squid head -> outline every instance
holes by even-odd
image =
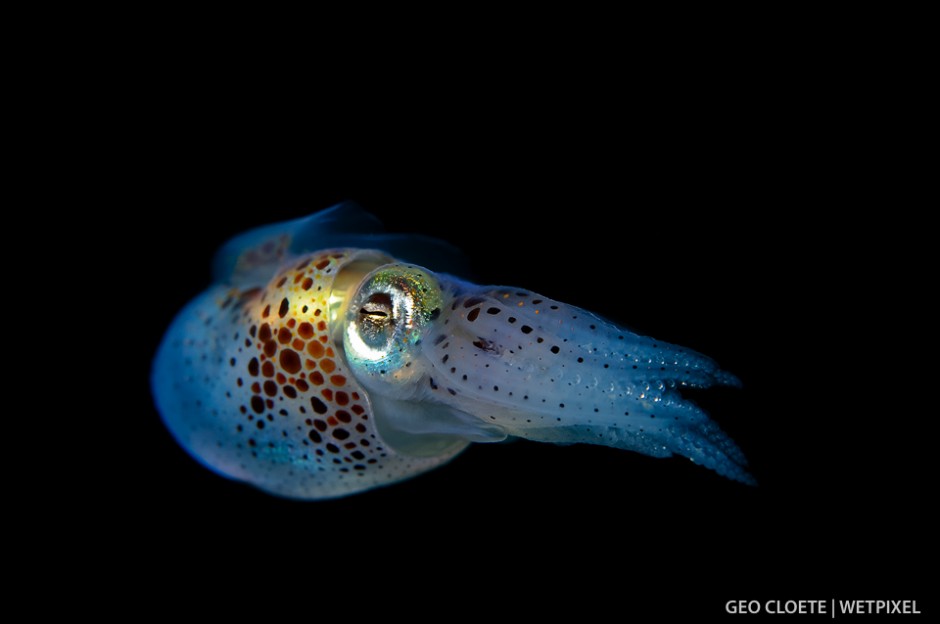
[[[512,437],[562,444],[589,443],[634,451],[656,457],[681,455],[732,479],[752,484],[741,450],[693,403],[683,398],[678,389],[738,384],[738,380],[701,354],[635,334],[584,310],[523,289],[477,286],[452,275],[461,262],[459,253],[445,243],[424,237],[382,233],[377,221],[354,204],[344,203],[304,219],[264,227],[235,238],[218,253],[215,269],[216,284],[185,307],[169,328],[154,361],[152,384],[156,403],[170,431],[189,453],[215,471],[279,495],[304,499],[322,499],[352,494],[408,478],[444,464],[473,442],[496,442]]]

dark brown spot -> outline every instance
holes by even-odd
[[[321,391],[322,396],[327,399],[327,400],[332,401],[334,397],[332,389],[327,388]]]
[[[309,290],[313,283],[313,280],[309,277],[307,277],[303,279],[301,286],[304,290]]]
[[[322,374],[318,371],[314,371],[314,372],[310,374],[309,378],[311,382],[315,385],[322,385],[324,382],[324,378]]]
[[[291,349],[283,349],[279,356],[279,362],[282,369],[289,374],[294,374],[300,371],[302,365],[300,357],[297,353]]]
[[[349,432],[342,428],[337,428],[332,431],[332,436],[338,440],[345,440],[350,436]]]
[[[262,372],[263,376],[269,378],[274,376],[275,372],[274,366],[271,361],[265,361],[261,368],[262,368]]]
[[[329,359],[325,359],[320,362],[320,368],[327,374],[331,373],[335,370],[336,366],[334,361]]]
[[[296,398],[297,392],[294,387],[288,385],[283,388],[284,395],[291,399]]]
[[[325,350],[323,346],[320,342],[315,341],[308,343],[307,349],[308,353],[316,359],[323,357]]]
[[[320,444],[322,442],[322,438],[318,432],[314,430],[309,430],[308,436],[312,442]]]
[[[304,380],[299,378],[296,382],[296,386],[298,390],[302,392],[306,392],[309,388],[309,384]]]
[[[321,259],[315,266],[318,270],[322,270],[326,268],[329,264],[330,263],[329,259]]]
[[[257,358],[253,358],[249,361],[248,368],[248,372],[253,376],[257,376],[259,372],[259,363]]]
[[[550,349],[553,354],[558,354],[560,350],[561,349],[557,346],[552,346]]]
[[[268,304],[264,309],[262,312],[262,318],[266,318],[269,316],[270,312],[270,304]]]
[[[491,315],[495,315],[499,314],[501,310],[499,308],[495,307],[491,307],[487,309],[487,313]]]
[[[306,340],[312,338],[314,334],[313,327],[309,322],[302,322],[297,329],[298,335],[302,338]]]
[[[276,396],[278,392],[278,385],[273,381],[269,380],[264,382],[264,386],[263,386],[265,394],[271,397]]]
[[[264,354],[269,357],[273,357],[277,350],[277,343],[272,340],[265,343],[263,349]]]
[[[264,412],[265,406],[263,399],[260,396],[254,395],[251,400],[251,405],[252,409],[255,413],[260,414]]]
[[[280,344],[288,344],[292,338],[292,334],[289,329],[285,327],[281,327],[278,333],[277,339]]]
[[[360,415],[364,412],[364,408],[360,405],[352,405],[351,409],[356,415]]]
[[[477,347],[477,348],[487,352],[498,353],[499,351],[496,345],[492,342],[481,337],[479,337],[474,341],[472,342],[473,346]]]
[[[528,334],[532,332],[533,328],[527,325],[522,325],[521,330],[524,334]]]
[[[287,277],[288,276],[283,276],[276,284],[276,288],[280,288],[281,287],[286,283]]]
[[[474,306],[484,302],[486,300],[481,297],[476,296],[468,299],[463,304],[465,308],[470,308]]]
[[[341,406],[346,406],[349,402],[349,397],[347,393],[342,391],[340,391],[335,394],[335,399],[337,404]]]
[[[334,375],[330,377],[331,383],[335,386],[342,387],[346,384],[346,380],[345,376],[341,375]]]
[[[470,322],[474,322],[478,317],[480,313],[480,308],[478,307],[473,309],[469,312],[467,316],[467,320]]]
[[[267,323],[263,323],[260,328],[258,335],[258,339],[262,342],[266,342],[270,341],[272,337],[272,333],[270,325]]]
[[[324,414],[329,410],[324,402],[317,397],[313,396],[315,397],[311,397],[311,404],[315,412],[319,414]]]
[[[289,310],[289,301],[286,297],[281,302],[278,313],[280,318],[284,318]]]
[[[343,423],[351,423],[352,417],[349,413],[344,410],[338,410],[336,413],[337,420]]]

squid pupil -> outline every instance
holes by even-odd
[[[392,305],[391,297],[386,293],[375,293],[369,297],[359,311],[360,315],[367,317],[367,319],[377,323],[382,323],[390,316]]]
[[[390,327],[393,322],[393,306],[391,297],[385,293],[374,293],[365,301],[359,311],[361,322],[359,326],[359,334],[367,344],[374,348],[380,348],[384,346],[387,340]]]

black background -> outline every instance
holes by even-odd
[[[431,593],[454,605],[486,609],[492,596],[510,596],[524,610],[615,605],[617,613],[720,614],[727,599],[925,597],[915,585],[931,525],[926,443],[916,415],[900,401],[907,383],[881,310],[898,306],[885,285],[900,274],[886,262],[883,244],[894,236],[884,223],[869,224],[854,212],[859,202],[879,203],[877,187],[842,158],[857,137],[830,125],[824,105],[806,108],[756,84],[744,106],[729,85],[714,84],[693,94],[666,90],[630,104],[601,94],[571,113],[542,111],[538,99],[496,109],[483,100],[449,114],[430,104],[420,137],[413,130],[419,114],[402,118],[364,100],[338,118],[322,111],[309,123],[299,110],[242,123],[247,110],[214,105],[153,106],[108,145],[109,155],[90,182],[106,189],[101,200],[127,210],[118,230],[88,251],[92,273],[108,279],[122,304],[94,310],[108,320],[102,332],[127,338],[101,353],[110,371],[107,407],[85,470],[64,476],[66,486],[96,493],[94,553],[113,553],[117,572],[167,565],[186,579],[179,588],[197,596],[212,579],[232,579],[222,603],[258,602],[272,579],[298,587],[303,596],[351,594],[366,602],[381,588],[405,614]],[[749,456],[759,487],[742,486],[680,459],[659,460],[599,447],[557,447],[526,442],[473,446],[449,465],[404,483],[336,501],[303,503],[279,499],[211,474],[174,443],[151,402],[148,380],[151,358],[175,312],[208,285],[211,255],[228,237],[259,225],[306,214],[350,198],[381,218],[389,230],[438,236],[464,249],[474,265],[475,281],[520,286],[589,309],[641,332],[706,353],[743,380],[743,390],[718,389],[695,396]],[[91,208],[85,222],[112,218]],[[326,92],[318,97],[343,103],[343,94]]]

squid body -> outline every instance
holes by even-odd
[[[752,484],[741,450],[694,404],[682,398],[678,388],[738,384],[738,380],[701,354],[632,333],[587,311],[520,288],[478,286],[426,267],[450,269],[459,263],[459,254],[449,245],[427,237],[383,233],[376,219],[349,201],[303,219],[266,226],[236,237],[219,251],[214,264],[215,284],[187,305],[174,320],[155,355],[151,383],[157,407],[171,433],[192,456],[216,472],[282,496],[303,499],[324,499],[349,495],[409,478],[444,464],[474,442],[496,442],[512,437],[563,444],[582,443],[603,445],[659,457],[681,455],[732,479]]]

